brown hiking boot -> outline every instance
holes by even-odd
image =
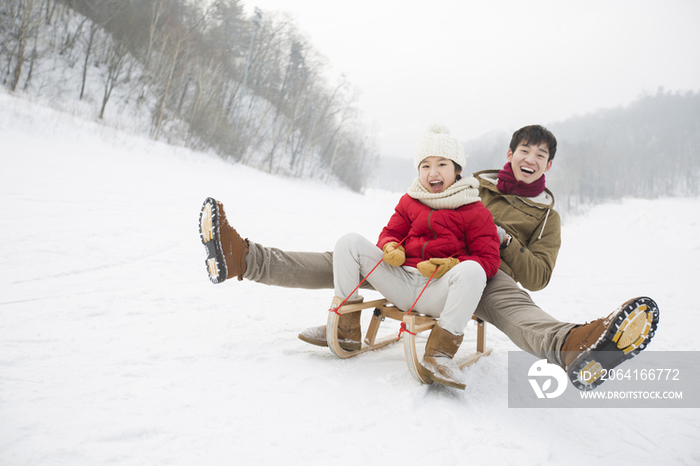
[[[239,281],[243,279],[243,275],[246,270],[246,258],[249,248],[247,239],[243,240],[233,227],[228,223],[222,204],[212,198],[206,198],[200,213],[199,225],[200,229],[200,237],[207,252],[207,258],[205,262],[210,279],[215,284],[237,276]]]
[[[645,297],[640,297],[627,302],[607,317],[573,328],[561,348],[561,359],[571,381],[580,390],[591,390],[604,382],[606,373],[626,360],[630,359],[646,348],[656,331],[659,315],[658,307],[652,299]]]
[[[427,340],[424,357],[420,364],[419,370],[434,382],[444,385],[464,390],[466,386],[464,379],[464,375],[453,359],[463,340],[463,335],[457,336],[441,328],[439,324],[435,324]]]
[[[361,340],[362,336],[361,325],[361,311],[341,315],[338,324],[338,338],[341,348],[347,351],[356,351],[360,350],[362,345]],[[303,330],[298,336],[299,339],[310,344],[324,347],[328,347],[327,334],[327,325],[308,328]],[[346,304],[353,304],[360,303],[364,300],[360,299],[346,302]]]

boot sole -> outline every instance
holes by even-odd
[[[426,379],[429,379],[429,384],[435,383],[446,386],[462,390],[466,390],[466,384],[462,383],[446,378],[444,378],[434,373],[426,367],[425,367],[422,362],[419,365],[419,369]]]
[[[431,380],[436,383],[445,386],[451,387],[456,389],[465,390],[466,388],[466,384],[461,384],[437,377],[431,375]]]
[[[298,336],[299,339],[309,344],[321,347],[328,347],[328,343],[325,339],[323,341],[307,337],[301,333]],[[362,347],[361,343],[349,342],[343,341],[339,341],[340,345],[344,350],[349,351],[359,351]]]
[[[326,341],[321,341],[305,337],[301,332],[298,336],[299,339],[309,344],[321,347],[328,347],[328,345]]]
[[[610,321],[606,330],[597,342],[577,357],[571,364],[567,372],[570,380],[576,388],[583,391],[592,390],[604,382],[607,378],[603,376],[610,370],[627,360],[632,358],[644,350],[655,334],[659,317],[659,310],[657,304],[651,299],[647,297],[641,297],[628,301],[609,317]]]
[[[216,201],[212,198],[206,198],[200,212],[199,225],[200,238],[205,248],[207,256],[205,263],[209,277],[212,283],[217,284],[226,280],[227,274],[227,270],[220,238],[219,219],[219,213]]]

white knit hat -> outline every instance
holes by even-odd
[[[419,140],[414,160],[414,166],[419,167],[421,162],[426,158],[431,156],[442,157],[453,161],[462,167],[465,167],[465,162],[464,149],[462,143],[456,138],[450,135],[450,131],[446,126],[439,124],[432,124]]]

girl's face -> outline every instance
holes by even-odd
[[[456,181],[456,177],[461,173],[461,170],[457,171],[453,162],[449,159],[433,156],[423,159],[419,166],[419,178],[422,185],[430,192],[439,193],[444,191]]]

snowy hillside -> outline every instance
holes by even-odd
[[[375,239],[401,194],[373,191],[364,196],[324,184],[276,178],[202,154],[118,132],[0,92],[0,421],[0,465],[135,465],[400,464],[483,465],[699,464],[700,412],[696,409],[509,409],[507,405],[507,353],[517,348],[492,326],[487,337],[494,353],[467,370],[467,391],[418,384],[410,377],[399,345],[347,360],[336,359],[328,350],[303,344],[295,335],[306,326],[324,324],[332,292],[278,289],[245,281],[212,285],[207,278],[197,228],[198,209],[207,195],[222,199],[231,222],[242,235],[262,244],[293,250],[328,251],[340,235],[353,230]],[[563,320],[581,322],[603,316],[630,297],[648,294],[661,308],[659,331],[648,350],[699,350],[694,336],[700,323],[694,289],[700,276],[700,199],[630,200],[600,207],[563,225],[563,245],[551,285],[534,298],[545,310]]]

